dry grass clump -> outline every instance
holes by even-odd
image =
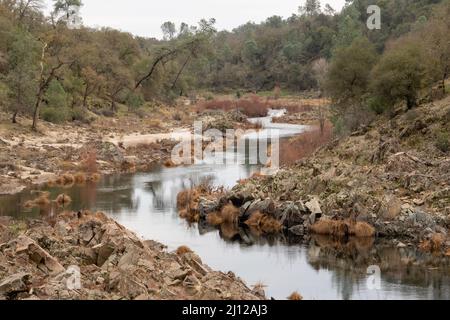
[[[206,219],[206,220],[208,224],[214,226],[218,226],[224,223],[224,219],[222,218],[220,213],[216,212],[214,212],[209,214],[208,215]]]
[[[426,240],[422,242],[419,246],[420,250],[427,252],[430,252],[435,253],[441,251],[443,248],[446,238],[443,234],[439,233],[436,233],[431,236],[429,240]]]
[[[181,246],[176,250],[176,254],[180,256],[184,255],[188,253],[192,253],[193,252],[189,247],[185,246]]]
[[[373,237],[375,234],[375,229],[370,225],[364,222],[357,222],[349,220],[339,220],[321,219],[311,227],[311,232],[320,235],[327,235],[339,237],[351,236],[360,237]]]
[[[274,234],[278,233],[282,231],[282,226],[280,222],[273,218],[258,211],[255,211],[251,216],[245,223],[248,226],[256,229],[261,231],[266,234]]]
[[[239,218],[240,210],[230,203],[222,208],[221,213],[220,215],[223,220],[225,223],[236,224],[238,223]]]
[[[72,201],[72,200],[68,195],[64,194],[60,194],[55,200],[55,201],[58,205],[63,207],[71,203]]]
[[[82,172],[79,172],[74,175],[74,177],[75,183],[80,184],[82,184],[86,182],[87,178],[86,174]]]
[[[212,187],[209,180],[204,180],[199,184],[191,189],[181,191],[177,196],[177,208],[179,212],[180,217],[186,219],[190,222],[198,222],[200,219],[200,215],[199,208],[200,198],[212,199],[216,199],[224,194],[224,188],[222,187],[216,188]]]
[[[164,163],[164,167],[169,168],[173,168],[178,166],[170,159],[167,159]]]
[[[195,188],[191,190],[185,190],[181,192],[177,196],[177,209],[178,207],[180,217],[189,221],[190,222],[198,222],[200,218],[199,212],[198,208],[199,200],[201,193]]]
[[[95,150],[91,149],[83,152],[82,151],[81,158],[81,167],[82,171],[89,173],[96,173],[98,169],[97,166],[97,154]]]
[[[49,199],[50,193],[48,192],[41,192],[39,196],[33,200],[27,201],[24,206],[27,208],[41,207],[41,208],[49,206],[51,202]]]
[[[286,299],[293,301],[299,301],[303,300],[303,298],[298,292],[294,292]]]
[[[88,174],[81,172],[74,174],[69,173],[65,173],[59,176],[55,179],[47,183],[48,187],[59,186],[70,186],[76,183],[78,184],[82,184],[86,182],[95,182],[99,181],[101,176],[97,173],[92,173]]]
[[[101,175],[97,173],[93,173],[88,176],[87,175],[86,181],[93,182],[98,182],[100,180],[101,176]]]
[[[239,235],[239,229],[237,225],[233,223],[231,223],[225,222],[220,225],[220,233],[221,237],[228,240],[232,240]]]
[[[202,102],[197,108],[197,112],[202,112],[206,110],[221,110],[226,112],[238,109],[244,114],[249,117],[263,117],[268,115],[268,109],[272,106],[267,102],[257,96],[253,96],[245,99],[241,99],[237,101],[233,100],[218,100],[218,99],[207,101]]]

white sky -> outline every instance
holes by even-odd
[[[194,26],[201,18],[216,18],[218,30],[230,30],[249,21],[260,22],[273,15],[279,15],[285,18],[297,12],[298,7],[304,4],[305,0],[155,0],[83,0],[84,5],[81,11],[84,24],[91,27],[108,26],[142,36],[161,38],[162,34],[160,27],[165,21],[173,21],[178,27],[182,21]],[[322,8],[327,2],[338,12],[343,6],[346,0],[321,0]],[[53,0],[45,0],[48,12],[53,4]]]

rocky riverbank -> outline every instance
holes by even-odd
[[[347,137],[336,140],[320,149],[311,157],[298,161],[295,165],[283,168],[275,175],[266,177],[257,175],[236,185],[232,190],[214,200],[201,198],[196,202],[200,221],[208,221],[208,215],[216,215],[230,202],[235,208],[238,224],[245,224],[255,212],[271,218],[281,224],[284,231],[302,237],[308,237],[313,233],[344,237],[377,237],[390,239],[399,246],[416,245],[423,249],[450,256],[450,240],[449,236],[450,218],[450,158],[447,146],[450,114],[450,96],[440,101],[426,104],[409,111],[400,109],[390,116],[381,118]]]
[[[168,253],[163,245],[152,241],[143,241],[134,234],[101,213],[93,213],[87,212],[66,212],[49,220],[21,222],[6,218],[0,219],[0,299],[103,299],[122,300],[173,299],[188,300],[193,299],[250,300],[265,299],[260,289],[253,291],[231,272],[227,274],[211,270],[200,258],[187,247],[182,247],[173,253]]]

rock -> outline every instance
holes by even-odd
[[[268,198],[255,204],[252,204],[252,205],[249,210],[252,211],[259,211],[262,213],[269,215],[273,217],[275,212],[275,205],[274,201]]]
[[[401,214],[402,210],[402,204],[400,200],[393,196],[386,198],[386,201],[381,210],[382,210],[381,214],[384,219],[389,220],[393,220],[395,219]]]
[[[136,265],[139,260],[142,253],[135,249],[136,248],[132,248],[128,250],[127,251],[120,259],[118,265],[119,269],[123,269],[131,265]]]
[[[246,191],[242,191],[237,193],[232,193],[228,198],[228,200],[232,202],[234,206],[239,207],[240,207],[247,202],[255,200],[255,198],[250,192]]]
[[[0,295],[10,295],[15,293],[24,292],[28,290],[28,286],[30,278],[31,278],[31,274],[22,272],[7,277],[0,282]]]
[[[303,236],[305,233],[305,229],[303,225],[298,225],[296,226],[295,226],[289,229],[289,233],[290,232],[295,235],[299,236]]]
[[[407,246],[407,245],[401,242],[400,241],[397,245],[398,248],[406,248]]]
[[[202,198],[200,198],[198,208],[200,214],[200,218],[203,219],[205,219],[209,213],[214,212],[219,210],[220,206],[220,205],[219,201],[210,200]]]
[[[244,205],[240,207],[240,212],[239,219],[241,222],[245,222],[246,221],[250,218],[251,214],[251,213],[249,210],[252,204],[253,203],[249,201],[244,204]]]
[[[287,227],[303,224],[304,221],[302,213],[297,205],[293,203],[289,203],[286,207],[282,214],[280,221],[281,224]]]
[[[413,202],[416,206],[423,206],[425,203],[425,201],[421,199],[414,199]]]
[[[305,204],[305,205],[311,214],[314,214],[321,215],[322,213],[321,207],[319,202],[318,198],[314,197],[314,198]]]
[[[103,243],[93,247],[93,248],[97,254],[97,266],[102,267],[104,264],[109,258],[113,253],[115,250],[114,246],[108,243]]]
[[[25,236],[20,236],[16,241],[16,254],[26,254],[30,260],[34,262],[42,271],[51,273],[52,274],[57,274],[65,272],[65,268],[59,263],[57,259],[53,257],[48,253],[33,240]]]
[[[413,226],[419,226],[423,228],[429,228],[434,229],[436,225],[436,223],[431,215],[430,215],[423,211],[419,210],[418,210],[409,215],[409,216],[407,220],[408,223]]]

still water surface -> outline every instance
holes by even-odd
[[[182,190],[207,178],[215,185],[230,188],[239,180],[247,178],[258,170],[258,166],[233,164],[223,165],[200,164],[191,166],[174,168],[156,168],[153,172],[107,176],[98,183],[72,187],[68,189],[56,188],[47,189],[52,193],[52,198],[65,191],[73,200],[70,209],[77,210],[86,209],[103,211],[144,238],[158,241],[168,246],[171,251],[182,245],[187,245],[202,257],[203,261],[213,268],[226,272],[231,270],[250,286],[260,282],[266,285],[266,295],[278,299],[284,299],[294,291],[300,292],[305,299],[450,299],[450,259],[439,259],[422,254],[415,248],[399,249],[383,243],[375,243],[371,240],[354,241],[344,244],[338,244],[326,238],[313,238],[309,243],[299,243],[296,239],[283,236],[261,239],[250,236],[252,243],[244,242],[239,233],[245,230],[216,230],[203,226],[191,225],[179,218],[176,208],[176,195]],[[53,213],[22,209],[22,204],[34,197],[28,190],[14,196],[0,197],[0,214],[26,218]],[[367,268],[375,263],[381,267],[381,288],[371,291],[368,281]],[[307,127],[276,124],[276,128],[281,130],[280,135],[287,136],[301,133]],[[265,127],[271,127],[270,121],[263,118]]]

